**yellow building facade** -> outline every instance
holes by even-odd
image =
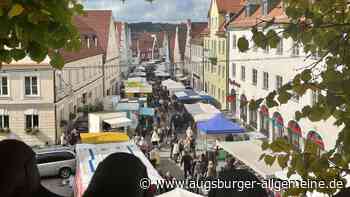
[[[228,68],[226,44],[227,45],[226,37],[226,33],[219,32],[225,21],[225,15],[219,12],[218,4],[217,4],[216,0],[211,1],[211,5],[208,16],[209,21],[208,24],[209,31],[204,38],[204,46],[206,53],[204,69],[204,87],[206,92],[217,99],[221,104],[223,110],[227,109],[226,102],[226,97],[228,94],[228,79],[227,74]]]

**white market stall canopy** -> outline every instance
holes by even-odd
[[[90,113],[88,114],[89,130],[90,133],[98,133],[103,132],[103,128],[102,123],[103,122],[106,120],[112,120],[122,118],[127,118],[127,113],[125,112],[115,112],[111,113]]]
[[[152,93],[152,86],[148,85],[146,85],[142,87],[126,87],[125,89],[125,93]]]
[[[130,76],[143,77],[147,76],[146,75],[146,73],[144,72],[133,72],[135,73],[131,73]]]
[[[162,86],[166,87],[170,94],[170,95],[174,95],[176,93],[174,92],[184,91],[186,89],[184,85],[181,83],[174,81],[170,79],[167,80],[163,81],[162,82]]]
[[[147,81],[147,79],[143,77],[130,77],[132,78],[128,78],[126,82],[128,83],[131,82],[135,82],[146,83]]]
[[[198,103],[194,104],[185,104],[185,108],[187,111],[187,112],[191,114],[195,122],[206,121],[221,113],[220,111],[210,104]]]
[[[176,188],[170,191],[157,196],[158,197],[203,197],[203,196],[196,194],[180,188]]]
[[[107,123],[113,128],[115,128],[124,127],[131,126],[132,122],[133,121],[125,117],[118,117],[120,118],[107,119],[103,121]]]
[[[120,142],[122,143],[95,144],[76,144],[77,166],[77,170],[75,180],[75,196],[81,197],[84,192],[88,186],[93,175],[99,163],[105,159],[108,155],[115,153],[120,152],[132,154],[139,158],[146,167],[148,176],[153,184],[154,184],[163,179],[149,161],[138,147],[134,144],[130,142]],[[124,170],[122,169],[115,169],[118,170]]]
[[[269,178],[273,177],[275,173],[282,170],[282,168],[280,168],[276,161],[272,166],[268,166],[263,160],[259,160],[260,156],[264,153],[261,148],[262,142],[258,140],[249,140],[251,141],[246,141],[226,142],[222,142],[220,141],[218,145],[222,148],[227,152],[236,158],[241,161],[246,165],[251,168],[260,175],[265,178]]]
[[[156,71],[154,72],[156,77],[170,77],[170,74],[163,71]]]

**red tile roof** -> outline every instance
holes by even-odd
[[[191,38],[195,38],[200,36],[200,35],[208,26],[207,22],[200,22],[196,23],[191,23]]]
[[[81,35],[82,41],[85,42],[85,36],[88,36],[88,39],[90,39],[90,48],[87,48],[85,44],[82,45],[81,49],[77,52],[72,52],[63,50],[63,49],[59,50],[59,52],[62,56],[65,62],[66,63],[94,56],[101,54],[105,53],[104,52],[101,47],[100,38],[97,32],[82,20],[80,16],[75,16],[72,22],[75,26]],[[96,46],[95,46],[93,38],[95,36],[96,36],[98,45]]]
[[[217,1],[216,2],[218,9],[219,13],[223,14],[230,13],[236,13],[240,11],[240,10],[244,5],[244,0],[212,0],[211,3],[208,13],[208,16],[210,16],[210,11],[212,7],[213,1]]]
[[[241,12],[229,25],[229,27],[235,27],[246,28],[251,27],[255,25],[260,22],[261,22],[261,19],[265,20],[269,20],[273,18],[274,17],[277,22],[281,22],[289,20],[283,10],[281,2],[277,4],[276,5],[276,6],[269,11],[268,15],[264,16],[263,17],[261,5],[260,7],[258,4],[258,6],[254,13],[253,13],[249,16],[245,16],[245,12]]]
[[[239,12],[243,5],[241,0],[216,0],[217,2],[218,8],[220,13],[234,13]]]
[[[86,10],[84,16],[79,16],[79,18],[87,24],[93,29],[96,31],[99,38],[99,42],[101,43],[101,47],[105,52],[107,51],[109,34],[109,30],[110,24],[112,21],[112,11],[110,10]]]

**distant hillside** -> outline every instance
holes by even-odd
[[[145,32],[143,31],[150,32],[155,32],[166,31],[170,31],[172,32],[176,30],[176,24],[160,23],[145,22],[141,22],[139,23],[133,23],[129,24],[132,32]]]

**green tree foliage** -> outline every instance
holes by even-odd
[[[0,3],[0,66],[5,63],[9,63],[14,60],[18,61],[28,56],[33,60],[39,63],[49,56],[51,60],[50,64],[56,68],[63,68],[64,62],[57,49],[74,50],[78,50],[80,46],[80,35],[72,23],[72,17],[78,14],[82,14],[83,6],[77,3],[76,0],[2,0]]]
[[[307,142],[303,151],[297,150],[289,144],[289,140],[282,138],[270,143],[264,143],[262,148],[271,150],[273,154],[264,154],[261,158],[269,165],[276,162],[283,168],[288,170],[288,176],[299,174],[303,179],[322,180],[328,181],[337,179],[345,181],[344,176],[350,174],[349,166],[350,160],[350,57],[349,49],[350,45],[350,21],[349,4],[347,0],[318,0],[314,1],[308,0],[283,0],[286,14],[290,19],[286,22],[276,22],[275,19],[263,20],[252,29],[253,35],[252,39],[258,47],[264,48],[268,46],[275,48],[280,38],[291,38],[309,54],[308,58],[320,57],[312,64],[305,66],[302,72],[294,77],[293,81],[285,85],[280,89],[269,94],[265,99],[268,106],[273,107],[285,104],[292,98],[292,94],[303,95],[309,90],[321,92],[314,106],[306,106],[295,114],[297,119],[306,118],[312,121],[328,120],[332,115],[336,120],[334,123],[340,130],[335,147],[328,151],[320,153],[317,146],[312,146],[312,142]],[[328,189],[315,188],[301,189],[291,188],[286,194],[302,194],[308,191],[316,191],[332,195],[336,193],[336,189],[326,188]],[[240,51],[247,51],[246,42],[241,40],[239,45]],[[278,33],[273,29],[280,29],[284,30]]]

